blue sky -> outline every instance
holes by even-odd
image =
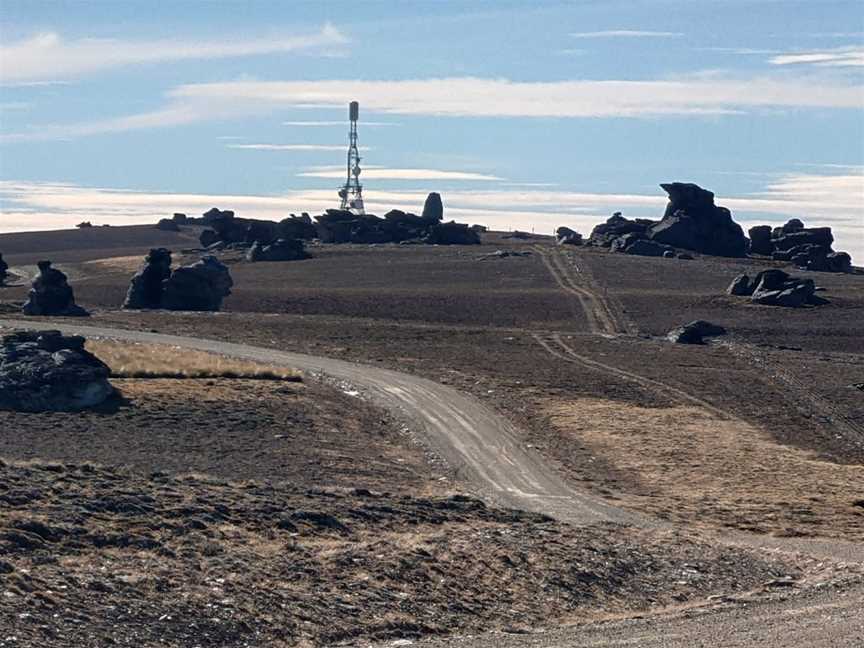
[[[346,102],[360,100],[366,203],[380,213],[391,207],[419,209],[426,191],[441,190],[449,215],[460,220],[546,232],[563,223],[586,232],[613,211],[658,218],[665,201],[659,182],[692,180],[713,191],[744,225],[801,217],[809,224],[834,226],[838,246],[864,260],[864,15],[860,2],[739,0],[714,1],[500,2],[49,2],[5,0],[0,5],[0,231],[67,227],[84,219],[99,223],[149,222],[174,211],[198,212],[214,205],[269,219],[333,206],[344,161]]]

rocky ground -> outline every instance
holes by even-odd
[[[816,567],[710,544],[684,531],[648,531],[610,525],[574,529],[534,514],[490,509],[477,500],[460,496],[429,498],[391,495],[360,489],[309,489],[286,483],[228,480],[155,471],[148,474],[85,463],[0,462],[0,625],[2,646],[208,645],[219,646],[285,646],[334,644],[362,637],[369,640],[494,629],[519,631],[624,611],[644,611],[697,602],[712,594],[732,594],[787,586]]]
[[[38,244],[70,278],[78,302],[93,312],[90,323],[224,340],[372,363],[428,377],[474,395],[518,424],[525,441],[572,482],[612,503],[675,523],[663,532],[608,526],[574,529],[524,514],[486,509],[471,499],[449,499],[459,487],[390,419],[355,396],[350,385],[226,380],[115,380],[126,399],[103,411],[77,415],[1,414],[0,456],[6,456],[0,497],[16,493],[0,513],[11,572],[0,576],[2,625],[19,645],[92,645],[157,642],[195,646],[192,636],[207,634],[212,645],[312,645],[498,629],[517,630],[677,605],[762,586],[787,574],[806,581],[831,565],[723,548],[709,534],[728,529],[781,536],[863,539],[864,369],[859,321],[864,310],[864,282],[860,276],[811,273],[832,303],[818,308],[779,310],[738,301],[723,294],[732,277],[782,263],[708,257],[686,260],[637,257],[581,248],[552,254],[548,240],[488,237],[490,244],[472,247],[380,246],[310,246],[312,260],[250,264],[226,254],[236,284],[222,314],[117,311],[135,268],[150,246],[187,247],[192,235],[139,228],[106,228],[109,232],[72,232],[75,244],[62,247],[60,234],[2,236],[0,246],[13,268],[31,268]],[[730,330],[717,344],[695,347],[670,344],[661,338],[668,329],[700,317]],[[0,290],[0,311],[13,312],[26,287]],[[321,512],[339,520],[301,517],[295,511]],[[571,280],[597,297],[567,288]],[[121,504],[93,505],[100,496]]]

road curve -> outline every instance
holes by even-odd
[[[473,398],[445,385],[404,373],[359,363],[212,340],[127,330],[31,320],[0,319],[0,328],[55,328],[69,334],[110,338],[135,342],[167,345],[218,353],[244,359],[293,367],[309,374],[322,374],[355,386],[372,402],[410,421],[423,443],[452,468],[463,486],[485,499],[498,505],[542,513],[573,524],[584,525],[605,521],[625,523],[650,524],[645,518],[609,505],[599,499],[573,489],[538,456],[521,444],[516,430],[510,422]]]

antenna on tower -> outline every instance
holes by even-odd
[[[347,155],[347,175],[345,185],[338,191],[341,201],[340,208],[359,215],[365,214],[365,210],[362,195],[362,186],[358,180],[361,173],[360,160],[357,144],[357,122],[359,118],[359,103],[353,100],[349,105],[349,145]]]

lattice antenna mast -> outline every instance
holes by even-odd
[[[341,200],[340,209],[348,210],[356,214],[364,214],[365,210],[362,195],[362,186],[359,181],[361,170],[360,164],[361,158],[359,154],[357,143],[357,124],[359,117],[359,103],[354,101],[349,104],[349,144],[347,156],[347,173],[346,182],[339,192]]]

